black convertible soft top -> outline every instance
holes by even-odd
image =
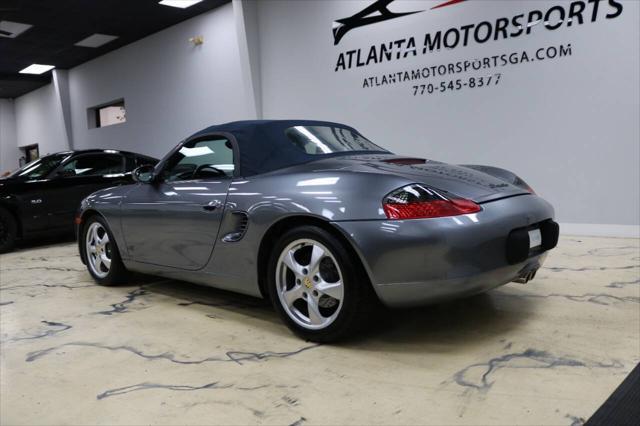
[[[299,126],[325,126],[348,130],[364,138],[359,132],[352,127],[337,123],[311,120],[252,120],[250,121],[239,121],[210,126],[190,136],[189,140],[213,133],[231,134],[236,141],[238,148],[240,172],[242,176],[249,176],[263,173],[332,156],[349,155],[356,153],[389,153],[385,150],[365,151],[344,151],[327,154],[310,154],[296,146],[285,133],[288,128]]]

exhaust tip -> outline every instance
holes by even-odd
[[[537,272],[537,270],[534,270],[523,273],[517,278],[512,281],[518,283],[522,284],[525,284],[532,280],[535,276]]]

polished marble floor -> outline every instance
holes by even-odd
[[[300,426],[323,424],[582,424],[600,405],[640,360],[640,240],[564,237],[534,281],[526,285],[511,284],[484,295],[447,304],[406,311],[393,311],[372,320],[371,331],[346,344],[316,346],[293,337],[272,312],[262,301],[180,282],[142,278],[130,286],[108,288],[95,286],[77,257],[74,243],[24,249],[0,257],[0,423],[4,425],[32,424],[280,424]]]

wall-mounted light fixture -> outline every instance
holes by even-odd
[[[201,35],[197,35],[199,36],[194,36],[190,38],[189,37],[189,42],[193,43],[194,46],[198,46],[203,44],[204,42],[204,37]]]

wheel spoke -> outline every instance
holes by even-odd
[[[329,283],[322,281],[317,284],[315,288],[322,293],[333,298],[338,300],[342,300],[343,295],[342,284],[341,280],[334,283]]]
[[[94,226],[92,230],[92,240],[93,244],[98,244],[99,240],[98,230],[99,228],[98,226]]]
[[[283,291],[283,296],[287,305],[290,307],[293,307],[293,303],[297,300],[301,298],[303,293],[303,289],[301,285],[297,285],[291,289],[284,292]]]
[[[106,254],[103,254],[100,256],[101,262],[107,269],[107,270],[109,269],[111,264],[111,260],[108,258]]]
[[[321,325],[325,320],[325,319],[320,312],[318,307],[317,300],[310,296],[307,298],[307,302],[309,318],[310,323],[314,325]]]
[[[105,230],[105,232],[104,234],[100,239],[99,237],[98,243],[102,245],[103,245],[109,242],[109,238],[108,235]]]
[[[93,259],[93,265],[96,272],[101,273],[102,271],[100,267],[102,263],[102,260],[100,256],[95,256]]]
[[[91,244],[88,247],[91,254],[95,254],[97,251],[95,245]]]
[[[321,259],[325,256],[325,251],[321,247],[317,245],[313,245],[310,262],[308,266],[309,271],[314,274],[318,272]]]
[[[287,254],[284,257],[283,261],[286,266],[290,269],[297,275],[301,275],[303,267],[295,260],[294,256],[294,252],[293,250],[289,250]]]

